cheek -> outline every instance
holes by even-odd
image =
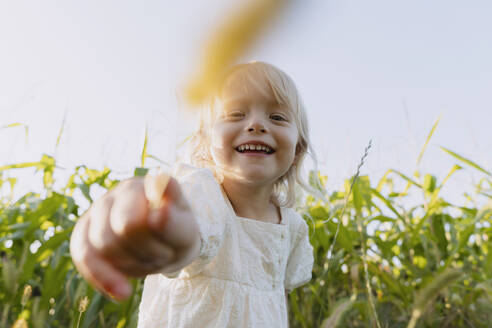
[[[289,131],[289,133],[284,134],[282,138],[281,137],[282,143],[280,146],[285,150],[281,153],[281,162],[282,160],[284,166],[288,168],[293,164],[295,159],[296,147],[298,139],[297,132],[296,130],[292,130],[294,131]]]
[[[285,145],[289,150],[289,155],[295,156],[296,151],[296,147],[299,140],[299,135],[297,131],[297,129],[291,129],[286,135],[284,139],[285,141]]]
[[[218,125],[216,125],[212,127],[211,135],[210,133],[211,138],[211,142],[210,144],[213,149],[218,147],[218,149],[223,148],[223,147],[225,143],[225,137],[227,134],[225,130],[222,126]]]
[[[217,125],[219,126],[215,126],[211,133],[210,146],[212,155],[215,159],[220,161],[227,157],[232,149],[233,136],[230,130],[223,126]]]
[[[216,149],[220,149],[222,146],[221,138],[215,133],[212,133],[210,137],[210,145],[211,151],[214,151]]]

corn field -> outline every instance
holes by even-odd
[[[315,257],[313,277],[310,283],[293,291],[289,296],[290,327],[490,327],[492,320],[492,174],[474,162],[446,148],[441,148],[449,157],[449,172],[441,182],[433,174],[416,171],[409,175],[392,168],[378,181],[373,181],[369,176],[356,174],[348,179],[340,190],[330,191],[313,181],[328,179],[319,172],[310,172],[311,184],[325,195],[325,201],[307,195],[297,207],[308,223]],[[74,268],[69,252],[69,238],[75,222],[84,210],[74,194],[81,194],[90,204],[93,200],[95,189],[109,190],[119,183],[110,168],[94,169],[82,165],[77,167],[65,182],[57,180],[59,168],[53,156],[45,155],[39,161],[0,166],[0,270],[0,327],[136,327],[142,284],[142,279],[133,279],[134,295],[128,300],[119,304],[107,299],[87,285]],[[474,194],[467,194],[463,204],[452,204],[441,197],[441,191],[457,170],[475,170],[482,176],[474,188]],[[16,170],[31,170],[44,186],[42,192],[29,192],[19,197],[13,197],[18,180],[13,176]],[[141,167],[135,169],[134,174],[140,176],[146,173],[144,148]],[[409,206],[409,198],[422,200],[418,205]]]

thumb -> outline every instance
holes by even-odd
[[[161,198],[161,206],[150,210],[148,218],[148,224],[152,231],[164,242],[178,248],[187,247],[193,244],[198,235],[198,229],[193,212],[187,201],[177,180],[171,177]]]
[[[163,207],[165,203],[171,203],[180,206],[187,205],[183,198],[179,184],[176,179],[175,179],[166,173],[160,171],[155,175],[147,174],[144,179],[144,188],[146,197],[149,202],[149,206],[151,210],[159,209]]]
[[[159,169],[158,173],[154,175],[148,172],[144,179],[144,189],[145,195],[149,203],[150,209],[156,209],[162,207],[163,203],[163,197],[169,183],[171,176],[164,172]]]
[[[164,202],[166,203],[168,202],[173,204],[179,207],[187,207],[188,204],[182,192],[181,187],[178,181],[174,178],[170,177],[166,188],[162,196]]]

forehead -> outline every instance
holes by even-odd
[[[258,102],[278,105],[279,103],[278,99],[276,98],[270,83],[264,75],[257,71],[253,70],[246,70],[242,69],[233,73],[225,79],[219,94],[219,97],[223,103],[236,102],[243,102],[254,103]]]

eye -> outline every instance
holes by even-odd
[[[244,113],[240,111],[231,111],[226,113],[226,117],[233,118],[240,118],[244,116]]]
[[[270,115],[270,118],[277,121],[287,121],[287,119],[281,115],[277,114],[274,114]]]

